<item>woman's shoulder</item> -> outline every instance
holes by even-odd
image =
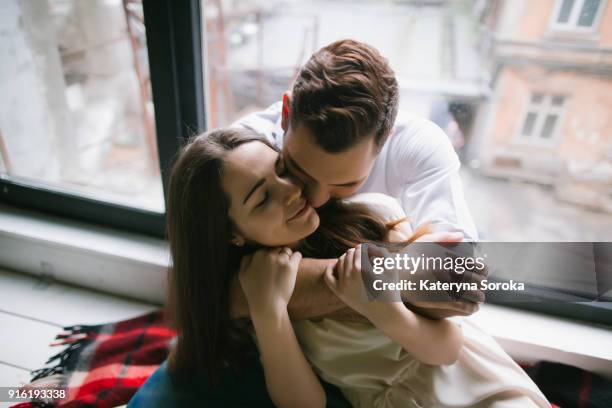
[[[398,201],[394,197],[381,193],[359,193],[345,199],[343,201],[351,203],[358,203],[366,205],[372,211],[377,214],[386,221],[392,221],[406,216],[405,212]]]

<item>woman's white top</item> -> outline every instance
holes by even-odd
[[[339,387],[345,396],[354,407],[512,407],[520,408],[533,407],[551,407],[546,399],[530,378],[504,351],[493,338],[468,318],[462,317],[451,317],[453,321],[461,325],[463,332],[464,344],[457,362],[451,365],[435,366],[421,363],[372,324],[343,322],[327,319],[294,321],[294,328],[305,355],[322,379]],[[393,198],[379,194],[359,194],[350,200],[364,202],[388,221],[405,216],[402,208]]]

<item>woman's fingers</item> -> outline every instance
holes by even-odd
[[[278,253],[281,255],[286,255],[290,258],[292,256],[293,252],[290,247],[281,247],[278,249]]]
[[[337,273],[338,278],[344,274],[344,272],[346,264],[346,253],[339,258],[337,264],[336,263],[335,269]]]
[[[325,270],[324,277],[324,279],[326,283],[330,289],[334,294],[337,294],[337,280],[335,276],[334,275],[334,269],[332,265],[328,265]]]
[[[354,256],[355,250],[354,248],[350,248],[346,253],[345,265],[344,266],[343,274],[342,278],[346,279],[350,278],[352,273],[354,262]]]
[[[291,268],[297,272],[298,267],[300,262],[302,258],[302,254],[300,252],[296,251],[297,252],[293,252],[289,258],[289,260]]]
[[[353,266],[355,270],[361,270],[361,244],[356,247],[355,246],[355,250]]]
[[[361,262],[361,247],[360,245],[354,248],[351,248],[344,253],[338,260],[336,265],[337,277],[337,281],[340,285],[346,280],[350,279],[354,270],[360,270]]]

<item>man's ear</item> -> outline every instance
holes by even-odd
[[[289,120],[291,100],[291,95],[290,91],[287,91],[283,94],[282,99],[281,121],[281,125],[284,132],[287,132],[289,125]]]

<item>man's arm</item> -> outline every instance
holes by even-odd
[[[477,230],[465,199],[459,172],[461,163],[453,147],[444,131],[432,122],[423,118],[414,118],[389,140],[392,144],[387,159],[392,161],[392,167],[398,178],[401,193],[397,198],[407,214],[410,218],[413,229],[429,222],[435,222],[439,231],[461,231],[465,240],[472,241],[478,240]]]
[[[405,300],[404,305],[411,310],[416,313],[432,319],[441,319],[454,316],[467,316],[476,312],[479,308],[479,303],[467,300],[441,301],[431,301],[411,299],[412,294],[410,290],[404,290],[401,296]],[[461,242],[463,239],[463,233],[439,232],[437,233],[431,233],[420,237],[416,242]],[[388,239],[391,242],[401,242],[407,240],[409,236],[405,229],[402,229],[402,224],[398,224],[394,229],[389,232]]]
[[[300,263],[299,269],[293,294],[288,306],[288,310],[292,319],[303,319],[321,317],[326,317],[346,321],[367,321],[363,316],[351,309],[332,293],[326,284],[323,277],[328,264],[335,264],[336,259],[318,259],[304,258]],[[242,317],[249,317],[248,303],[239,282],[235,279],[231,288],[231,300],[232,316],[237,318]]]
[[[301,261],[294,291],[288,306],[289,312],[292,319],[302,319],[324,317],[340,321],[361,322],[369,322],[366,318],[350,308],[332,293],[325,282],[323,276],[327,265],[335,263],[336,259],[326,260],[305,258]],[[459,315],[469,315],[478,309],[477,303],[458,302],[423,302],[423,307],[405,303],[407,307],[417,313],[430,318],[437,319]],[[237,318],[242,317],[249,318],[248,302],[237,279],[232,283],[231,294],[232,315]]]
[[[459,232],[463,235],[462,240],[473,241],[478,240],[477,231],[465,200],[459,174],[460,162],[445,132],[432,122],[422,118],[414,118],[402,125],[390,141],[388,160],[392,161],[391,165],[395,174],[400,176],[396,179],[401,194],[397,197],[409,218],[412,232],[422,225],[430,224],[436,227],[434,233]],[[421,300],[408,299],[409,294],[405,294],[412,310],[429,317],[440,318],[458,315],[469,315],[478,310],[478,303],[463,299],[450,302],[425,302]],[[437,238],[433,242],[440,242]],[[486,276],[486,270],[482,273]]]

